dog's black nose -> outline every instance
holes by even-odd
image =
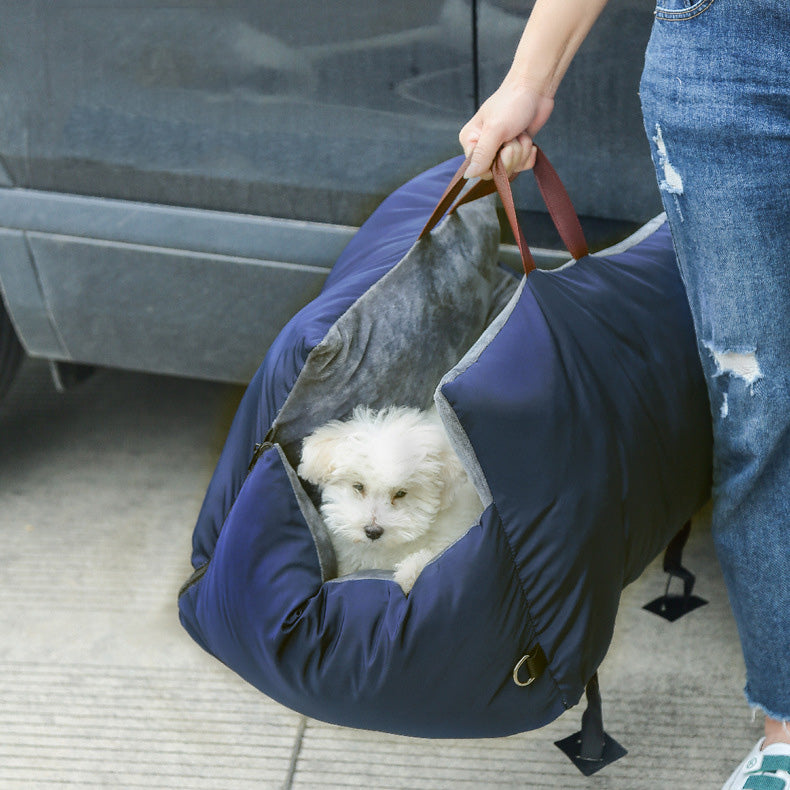
[[[374,525],[370,525],[364,528],[365,535],[371,540],[374,541],[380,538],[383,533],[383,529],[381,527]]]

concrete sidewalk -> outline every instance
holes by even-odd
[[[624,592],[614,642],[600,673],[606,729],[628,750],[627,756],[586,780],[552,743],[579,729],[582,709],[574,709],[544,730],[496,740],[427,741],[345,729],[306,719],[267,699],[198,648],[178,625],[176,593],[188,574],[191,529],[240,392],[230,386],[105,371],[62,397],[52,392],[45,365],[28,361],[0,415],[0,789],[70,787],[236,790],[243,788],[596,788],[623,790],[716,790],[760,735],[743,698],[744,669],[734,625],[704,517],[696,523],[684,562],[697,576],[697,592],[710,603],[673,624],[644,611],[641,605],[663,593],[665,578],[658,560]]]

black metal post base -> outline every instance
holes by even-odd
[[[590,776],[625,755],[627,751],[606,733],[603,728],[601,699],[597,674],[592,677],[586,687],[587,707],[582,718],[582,727],[580,731],[555,743],[575,765],[583,775]]]

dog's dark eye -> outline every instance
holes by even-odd
[[[364,493],[365,488],[363,484],[361,483],[355,483],[352,488],[360,493]]]
[[[395,493],[393,498],[396,499],[402,498],[406,496],[407,492],[404,490],[400,490]]]

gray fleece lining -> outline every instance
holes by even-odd
[[[348,418],[354,407],[362,403],[375,409],[398,404],[426,409],[434,398],[452,443],[464,463],[486,506],[491,503],[491,494],[473,450],[452,409],[436,387],[472,346],[478,348],[481,336],[492,337],[502,323],[501,308],[512,303],[519,281],[497,264],[500,229],[492,198],[468,204],[444,220],[429,237],[415,243],[403,259],[387,274],[359,298],[331,327],[325,337],[309,354],[305,364],[272,427],[273,436],[297,500],[314,539],[324,582],[336,577],[337,561],[325,523],[294,471],[299,463],[302,439],[328,420]],[[354,578],[392,578],[392,573],[362,572]]]
[[[666,222],[667,216],[665,212],[662,212],[634,232],[633,234],[622,241],[608,248],[599,251],[595,255],[603,257],[616,255],[625,252],[640,243],[655,232],[662,225]]]
[[[441,391],[444,385],[453,381],[472,366],[499,332],[511,314],[520,297],[527,279],[523,277],[507,303],[485,329],[476,342],[456,365],[444,375],[434,395],[434,400],[454,450],[461,460],[478,492],[484,507],[488,507],[494,501],[490,489],[472,446],[455,413]]]
[[[497,265],[499,226],[492,198],[461,207],[456,214],[448,216],[430,236],[415,243],[405,257],[391,271],[364,293],[332,326],[323,340],[313,349],[273,425],[274,437],[295,469],[298,465],[302,439],[328,420],[347,418],[357,404],[364,404],[376,409],[394,405],[428,408],[438,382],[475,341],[518,284],[515,278]]]
[[[279,445],[274,445],[279,455],[300,508],[310,531],[315,544],[322,576],[322,582],[337,576],[337,561],[335,553],[328,531],[320,514],[305,491],[296,473]]]
[[[607,257],[623,253],[640,243],[655,232],[658,228],[666,222],[666,213],[663,212],[652,219],[638,229],[630,236],[618,243],[610,247],[596,252],[593,257]],[[551,271],[560,271],[568,268],[576,264],[576,260],[572,258],[564,264]]]

